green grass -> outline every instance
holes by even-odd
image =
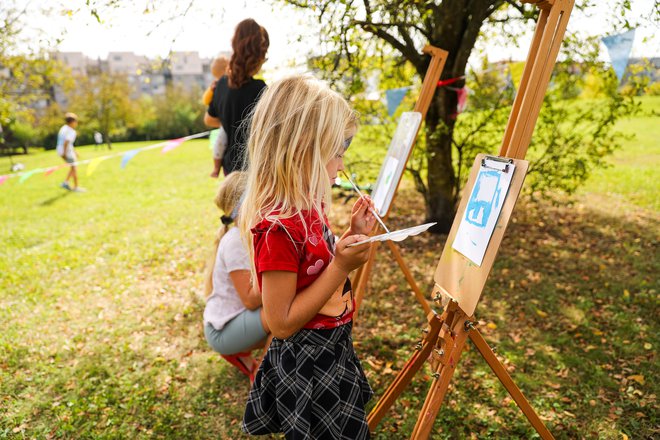
[[[81,167],[81,183],[89,192],[75,195],[58,188],[65,170],[48,177],[36,174],[22,184],[11,178],[0,189],[0,438],[244,438],[239,427],[249,382],[206,346],[201,328],[203,271],[220,215],[211,202],[218,183],[207,177],[212,165],[206,140],[190,141],[164,156],[158,150],[140,153],[121,171],[118,158],[105,160],[91,177]],[[482,331],[525,394],[557,438],[651,438],[660,435],[657,408],[659,286],[657,181],[658,127],[650,117],[636,117],[620,123],[623,130],[638,130],[640,137],[618,153],[613,167],[591,180],[572,205],[560,206],[520,200],[477,311]],[[386,252],[378,258],[355,337],[357,351],[378,398],[411,354],[426,319],[397,267]],[[431,438],[534,438],[535,433],[474,349],[464,353]],[[430,382],[429,369],[425,367],[379,426],[374,438],[395,439],[409,437]],[[428,292],[445,238],[426,234],[401,243],[402,253],[419,285]],[[420,223],[425,215],[421,198],[405,185],[388,222],[395,228]],[[17,158],[30,169],[60,163],[52,150]],[[337,233],[346,227],[348,206],[337,202],[330,216]],[[85,146],[79,149],[84,159],[107,154]],[[352,152],[371,150],[357,139]],[[137,144],[115,144],[117,152],[134,148]],[[651,99],[643,105],[657,108],[660,101]],[[648,169],[652,177],[641,178],[641,169]]]
[[[619,121],[615,127],[623,133],[634,134],[633,138],[624,141],[623,148],[615,153],[609,161],[611,167],[596,171],[582,188],[579,194],[596,193],[604,197],[619,200],[624,200],[638,206],[660,211],[660,197],[657,184],[660,174],[658,170],[660,166],[660,96],[639,98],[642,104],[640,115]]]

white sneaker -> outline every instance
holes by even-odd
[[[68,190],[72,190],[68,183],[68,182],[64,181],[66,182],[62,182],[60,186],[65,189]]]
[[[81,193],[87,192],[88,191],[84,188],[80,187],[77,187],[71,190],[74,192]]]

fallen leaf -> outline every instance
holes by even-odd
[[[545,312],[539,309],[536,309],[536,314],[542,318],[544,318],[548,317],[548,314]]]
[[[630,375],[632,376],[628,376],[628,377],[629,380],[633,380],[637,382],[641,385],[644,385],[645,383],[645,379],[643,375]]]
[[[652,344],[650,343],[644,343],[644,349],[649,350],[653,349],[652,348]]]

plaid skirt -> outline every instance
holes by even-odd
[[[255,435],[283,432],[287,439],[368,439],[369,433],[364,406],[374,394],[369,385],[354,350],[351,336],[352,322],[333,329],[313,330],[304,328],[286,340],[274,338],[258,371],[249,396],[242,425],[243,432]]]

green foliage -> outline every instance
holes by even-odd
[[[38,132],[33,124],[26,123],[19,120],[11,121],[7,128],[12,134],[14,141],[19,145],[25,147],[31,146],[36,138],[38,137]]]
[[[21,30],[25,19],[25,10],[16,6],[15,2],[11,2],[0,9],[0,124],[7,124],[11,121],[19,121],[23,123],[32,122],[33,111],[32,107],[40,101],[49,99],[53,86],[66,83],[66,79],[59,63],[49,59],[45,56],[43,47],[32,48],[21,34]],[[31,49],[22,53],[18,51],[19,46],[26,46]]]
[[[91,139],[95,131],[100,131],[106,140],[125,138],[129,127],[133,124],[132,117],[136,113],[131,96],[135,94],[133,89],[129,84],[126,76],[117,74],[101,73],[97,75],[75,77],[75,86],[68,90],[68,96],[70,101],[69,109],[79,114],[81,121],[78,129],[82,142]]]
[[[205,109],[200,102],[202,91],[197,88],[187,91],[179,85],[168,85],[165,94],[156,96],[151,100],[145,99],[142,103],[143,108],[155,117],[150,121],[143,118],[143,125],[138,128],[138,132],[142,133],[148,138],[171,138],[184,136],[206,130],[203,119]]]

